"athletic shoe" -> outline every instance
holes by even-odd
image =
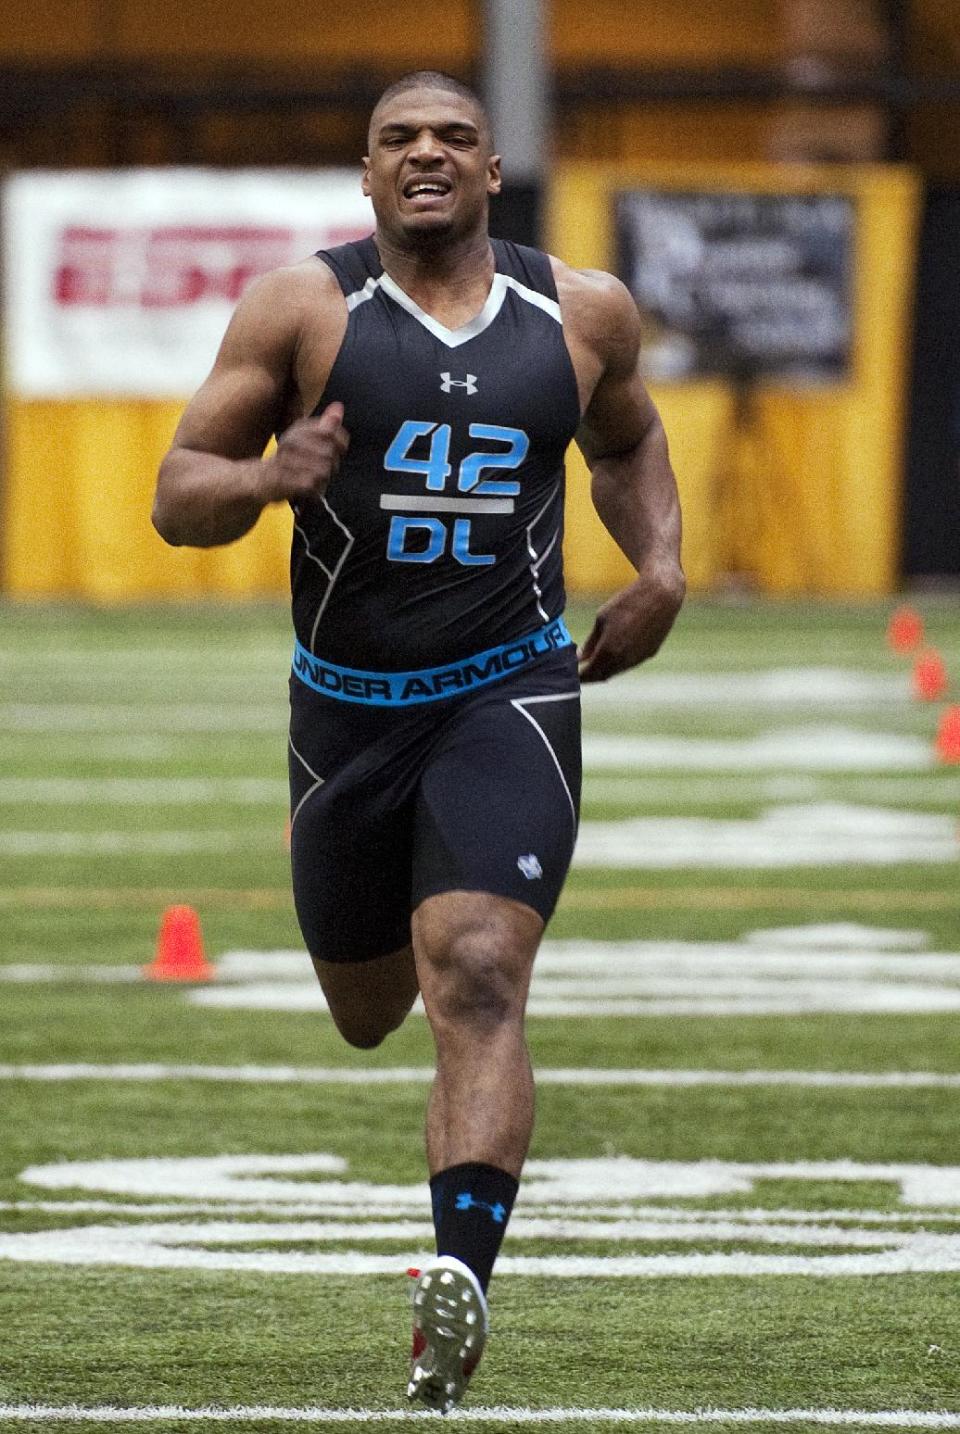
[[[468,1382],[480,1359],[488,1330],[487,1302],[476,1276],[464,1263],[452,1256],[440,1256],[420,1272],[413,1294],[413,1336],[412,1369],[406,1396],[412,1401],[418,1400],[429,1408],[446,1414],[462,1399]]]

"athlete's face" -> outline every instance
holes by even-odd
[[[402,245],[456,239],[485,228],[488,196],[500,192],[500,157],[492,153],[488,127],[481,112],[467,99],[443,90],[423,88],[404,91],[376,107],[370,125],[369,155],[364,158],[363,191],[371,198],[380,231]]]

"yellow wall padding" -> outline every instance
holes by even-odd
[[[768,64],[782,58],[782,39],[778,0],[737,0],[735,21],[729,0],[633,0],[553,0],[548,8],[550,51],[557,62],[572,65],[634,66],[638,64],[714,66],[726,64]]]
[[[340,0],[318,0],[299,8],[280,0],[196,0],[172,10],[146,0],[31,0],[30,4],[6,6],[0,34],[0,55],[7,58],[42,60],[161,55],[188,61],[201,57],[257,57],[274,64],[288,60],[319,63],[427,66],[476,63],[482,38],[482,0],[419,0],[415,10],[391,0],[363,0],[348,6]],[[776,64],[784,59],[786,0],[652,0],[552,0],[547,7],[548,43],[554,62],[573,67],[592,66]],[[955,0],[912,0],[910,44],[915,64],[934,54],[950,62],[960,55],[960,8]]]
[[[190,597],[196,594],[253,595],[282,592],[287,582],[291,520],[286,506],[270,507],[243,542],[210,550],[171,549],[154,533],[150,516],[157,467],[169,444],[184,404],[144,400],[14,401],[7,408],[8,455],[4,528],[5,590],[21,596],[76,596],[103,602],[143,597]]]
[[[75,0],[67,7],[59,0],[32,0],[30,5],[8,7],[0,34],[0,55],[19,58],[48,59],[71,57],[172,59],[178,61],[240,57],[274,64],[312,62],[329,66],[461,67],[469,62],[478,44],[479,25],[472,0],[418,0],[415,14],[394,0],[363,0],[360,6],[327,0],[308,6],[292,6],[285,0],[196,0],[172,10],[147,0]]]
[[[613,266],[612,199],[615,190],[643,185],[776,192],[822,191],[852,195],[856,202],[854,348],[849,382],[807,391],[767,385],[753,399],[751,422],[734,431],[732,390],[716,381],[650,387],[665,422],[684,507],[684,561],[691,587],[704,588],[734,576],[770,593],[879,594],[891,589],[897,578],[906,371],[920,185],[912,171],[897,167],[641,166],[602,164],[561,166],[553,187],[550,225],[552,250],[576,268]],[[629,570],[591,510],[586,472],[578,455],[572,463],[567,523],[567,555],[573,588],[609,589],[629,577]]]

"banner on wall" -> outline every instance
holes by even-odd
[[[354,240],[373,231],[373,216],[356,171],[149,169],[18,174],[3,185],[6,387],[25,399],[95,396],[187,397],[207,375],[232,311],[248,283],[266,271],[304,259],[318,249]]]
[[[855,202],[850,195],[638,188],[615,195],[618,272],[633,294],[644,318],[644,353],[649,378],[663,380],[725,376],[748,382],[763,379],[804,384],[839,381],[848,375],[852,325],[851,281]]]

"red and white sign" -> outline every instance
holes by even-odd
[[[264,272],[302,260],[315,251],[369,234],[373,227],[372,210],[360,190],[359,172],[160,170],[18,174],[3,189],[5,245],[5,317],[8,387],[24,397],[66,397],[88,395],[188,396],[206,376],[234,307],[249,283]]]

